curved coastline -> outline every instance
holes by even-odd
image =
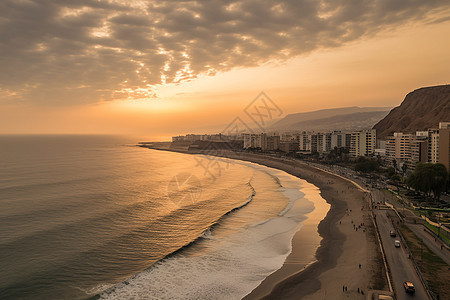
[[[323,298],[333,294],[333,299],[366,299],[362,291],[379,288],[376,277],[382,272],[381,267],[377,260],[377,251],[373,228],[370,221],[370,212],[367,206],[367,195],[350,181],[338,175],[330,173],[296,160],[288,160],[270,156],[246,153],[228,152],[223,152],[216,156],[250,162],[281,170],[306,181],[314,185],[320,189],[320,195],[331,206],[324,219],[316,227],[321,239],[315,255],[316,261],[301,269],[296,269],[289,262],[290,256],[295,256],[299,246],[299,242],[305,237],[301,228],[296,234],[292,242],[292,251],[281,268],[270,275],[255,289],[243,299],[310,299]],[[355,234],[355,224],[364,224],[359,232]],[[170,149],[169,151],[180,152],[190,154],[203,154]],[[344,285],[349,289],[344,292]]]
[[[263,283],[243,299],[306,299],[326,298],[328,293],[333,293],[333,299],[345,299],[352,294],[355,299],[365,299],[364,294],[360,294],[360,290],[368,290],[382,287],[376,286],[376,276],[382,271],[377,259],[376,243],[367,205],[367,194],[352,182],[340,176],[319,169],[302,162],[263,155],[230,152],[222,155],[232,159],[244,160],[279,169],[305,180],[320,189],[320,194],[331,206],[326,216],[318,225],[318,232],[322,239],[316,253],[316,261],[305,268],[295,272],[289,271],[287,264],[267,278]],[[360,231],[364,232],[363,236],[355,236],[350,224],[359,224],[358,222],[365,224]],[[356,272],[344,275],[347,269],[351,270],[361,262],[363,266]],[[344,285],[349,285],[350,291],[341,294]],[[360,243],[361,248],[353,254],[351,251]],[[257,290],[271,290],[265,294],[260,294]],[[296,250],[294,237],[292,256]],[[283,278],[275,282],[269,277]],[[302,238],[300,229],[298,233],[298,239]],[[348,263],[354,261],[353,267]],[[347,227],[343,228],[344,223]]]

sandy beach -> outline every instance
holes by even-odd
[[[220,152],[222,157],[247,161],[282,170],[307,181],[320,189],[320,195],[331,206],[317,207],[293,238],[292,245],[292,251],[281,268],[270,275],[255,289],[243,299],[365,299],[372,290],[387,290],[387,283],[369,207],[369,195],[358,187],[352,182],[342,177],[320,169],[298,160],[274,157],[258,154],[230,152]],[[305,247],[317,247],[320,240],[320,245],[317,249],[314,262],[306,267],[300,262],[304,259]],[[158,149],[184,153],[197,154],[181,150],[169,149]],[[318,217],[326,214],[326,218]],[[329,208],[328,213],[324,210]]]
[[[296,268],[295,261],[299,254],[300,243],[305,240],[305,233],[309,231],[307,226],[317,226],[313,216],[310,224],[306,223],[297,233],[293,240],[293,249],[282,268],[265,279],[251,294],[247,295],[244,299],[365,299],[370,290],[384,289],[386,285],[377,245],[374,228],[368,207],[368,195],[346,179],[318,169],[296,160],[289,160],[252,154],[230,153],[226,157],[249,161],[279,169],[312,183],[320,189],[321,195],[331,206],[325,219],[321,221],[318,227],[318,232],[322,240],[316,254],[316,262],[305,268]]]

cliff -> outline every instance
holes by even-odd
[[[373,128],[377,130],[377,138],[384,139],[390,134],[394,132],[413,133],[416,131],[425,130],[429,128],[437,128],[439,123],[443,121],[450,121],[450,85],[441,85],[443,86],[423,87],[407,94],[401,105],[391,110],[389,114],[375,125]]]

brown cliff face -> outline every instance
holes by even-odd
[[[391,110],[387,116],[376,124],[373,128],[377,130],[377,138],[383,139],[394,132],[413,133],[416,131],[426,130],[429,128],[437,128],[439,123],[445,121],[450,121],[450,85],[437,86],[421,88],[407,94],[401,105]]]

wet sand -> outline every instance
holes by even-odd
[[[375,235],[375,229],[373,225],[368,205],[369,195],[350,181],[300,161],[262,155],[239,152],[225,152],[219,156],[247,161],[279,169],[305,180],[319,188],[321,197],[331,206],[325,218],[320,221],[317,218],[325,208],[320,206],[309,218],[295,235],[292,244],[292,251],[281,268],[270,275],[244,299],[365,299],[371,289],[387,289]],[[316,247],[315,262],[305,267],[305,261],[314,261],[314,257],[305,258],[304,253],[315,253],[304,247]],[[311,231],[319,233],[311,235]],[[178,152],[189,153],[185,151]]]
[[[251,293],[243,299],[365,299],[369,290],[373,289],[376,282],[382,271],[378,259],[377,244],[375,238],[373,225],[368,207],[368,195],[347,180],[296,160],[290,160],[251,154],[236,153],[229,153],[226,157],[249,161],[279,169],[312,183],[320,189],[321,195],[331,206],[325,218],[320,223],[317,229],[319,234],[322,239],[316,253],[316,262],[304,268],[295,261],[305,259],[301,256],[305,251],[305,243],[314,245],[314,237],[306,236],[311,230],[307,226],[316,226],[317,222],[313,216],[296,234],[293,240],[293,248],[282,268],[270,275]]]

